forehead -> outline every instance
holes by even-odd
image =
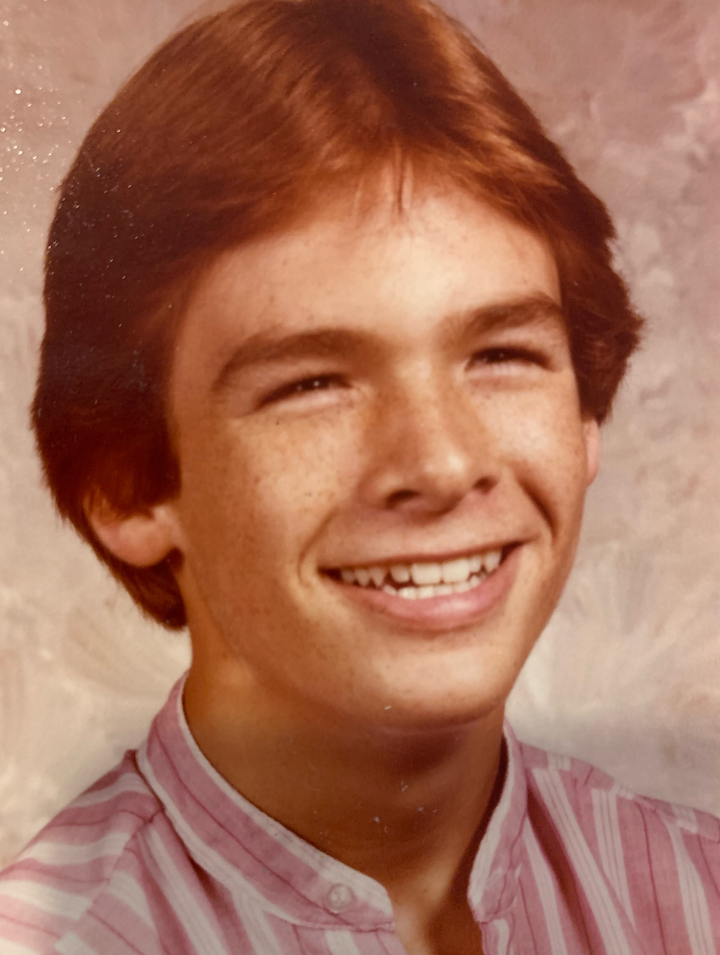
[[[440,335],[452,319],[477,309],[498,307],[540,295],[561,304],[556,266],[551,251],[541,238],[459,189],[450,188],[419,191],[401,207],[390,196],[369,206],[354,193],[332,199],[319,211],[291,229],[224,252],[203,276],[189,301],[176,349],[174,377],[210,371],[244,340],[265,335],[294,335],[315,329],[337,328],[411,347],[413,342]]]

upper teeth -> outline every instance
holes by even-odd
[[[445,584],[461,584],[470,580],[471,576],[483,572],[489,574],[496,570],[501,560],[501,549],[496,549],[471,556],[458,558],[442,562],[420,562],[409,564],[376,565],[368,567],[344,568],[340,571],[343,582],[367,587],[372,583],[377,589],[382,587],[388,575],[397,584],[413,584],[418,587],[424,587]]]

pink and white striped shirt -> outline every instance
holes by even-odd
[[[197,748],[184,721],[179,683],[153,724],[148,740],[54,819],[0,878],[0,955],[398,955],[404,951],[394,931],[390,900],[380,884],[322,853],[247,802],[217,774]],[[580,761],[555,756],[519,743],[507,728],[508,763],[503,791],[476,856],[467,895],[481,929],[486,955],[640,955],[710,955],[720,951],[720,821],[709,815],[631,794],[601,772]]]

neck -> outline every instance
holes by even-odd
[[[321,850],[384,885],[397,912],[419,898],[429,920],[454,898],[456,904],[464,904],[470,865],[498,795],[502,744],[502,708],[497,708],[485,718],[460,727],[424,731],[355,726],[330,718],[319,725],[262,694],[250,679],[224,687],[213,673],[212,681],[193,668],[185,685],[184,704],[189,727],[202,752],[231,786],[272,817]]]

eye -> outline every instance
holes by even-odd
[[[331,374],[311,376],[282,385],[263,398],[262,405],[271,403],[311,393],[329,390],[335,387],[343,387],[345,383],[341,375]]]
[[[499,346],[484,349],[473,354],[471,361],[471,365],[484,365],[489,366],[518,364],[525,365],[538,365],[542,367],[547,367],[548,363],[546,356],[539,352],[529,349],[510,346]]]

